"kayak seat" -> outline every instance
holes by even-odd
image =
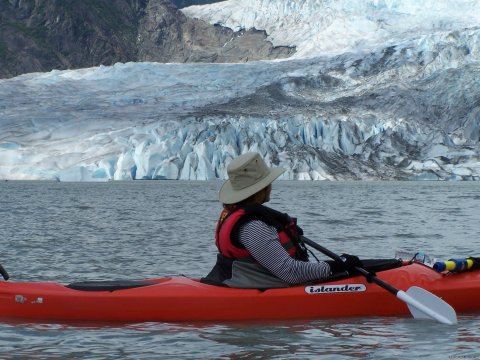
[[[158,282],[154,282],[131,280],[116,280],[112,281],[93,281],[75,282],[65,286],[71,289],[85,291],[111,291],[128,289],[141,287],[155,284]]]

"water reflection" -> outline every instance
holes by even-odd
[[[61,356],[113,359],[119,356],[130,358],[154,358],[158,356],[187,357],[215,359],[265,359],[269,358],[298,359],[320,358],[325,359],[369,358],[382,359],[402,358],[407,354],[437,359],[440,354],[470,356],[478,355],[478,344],[480,340],[480,331],[478,327],[480,315],[459,316],[459,325],[453,327],[426,320],[416,320],[409,318],[368,318],[336,319],[309,321],[303,320],[266,322],[206,323],[186,323],[172,324],[162,323],[110,324],[106,323],[34,324],[22,322],[1,323],[0,328],[0,358],[8,354],[20,357],[35,353],[42,357]]]

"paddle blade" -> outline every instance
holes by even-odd
[[[406,302],[413,317],[417,319],[431,319],[436,320],[442,323],[452,325],[457,323],[457,318],[455,310],[450,305],[440,298],[420,287],[412,286],[406,292],[400,291],[398,292],[397,297]]]

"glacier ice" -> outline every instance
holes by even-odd
[[[451,0],[321,0],[287,0],[283,1],[267,0],[251,0],[247,1],[230,0],[201,6],[193,6],[181,9],[187,16],[199,18],[212,24],[219,24],[236,30],[253,28],[265,30],[270,41],[276,46],[296,46],[298,50],[296,57],[327,55],[337,55],[353,50],[369,48],[390,43],[394,39],[423,35],[439,31],[448,31],[477,26],[480,22],[480,2],[473,0],[455,0],[455,7]]]
[[[318,180],[365,179],[478,180],[480,176],[479,148],[480,134],[480,54],[479,1],[458,0],[456,10],[446,9],[448,0],[418,2],[405,0],[349,1],[279,1],[256,0],[245,2],[230,0],[224,3],[183,9],[187,14],[234,27],[255,27],[267,30],[273,42],[280,45],[295,45],[298,50],[294,58],[280,61],[262,61],[239,64],[181,64],[131,63],[75,70],[28,74],[0,81],[0,179],[45,179],[65,181],[93,181],[147,179],[207,180],[226,177],[226,167],[232,158],[245,151],[259,151],[269,164],[286,167],[282,179]],[[320,12],[326,17],[313,22]]]

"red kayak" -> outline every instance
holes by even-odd
[[[31,321],[92,321],[145,322],[149,321],[170,322],[310,319],[344,317],[399,316],[409,315],[409,310],[406,304],[375,283],[369,283],[363,275],[315,284],[279,289],[258,290],[254,289],[235,289],[204,284],[197,280],[179,276],[173,277],[135,281],[91,282],[66,285],[49,282],[0,282],[0,319],[19,319]],[[457,313],[480,312],[480,271],[471,271],[446,275],[439,273],[420,263],[414,263],[376,273],[378,278],[401,290],[405,290],[412,286],[420,287],[436,295],[451,305]]]

